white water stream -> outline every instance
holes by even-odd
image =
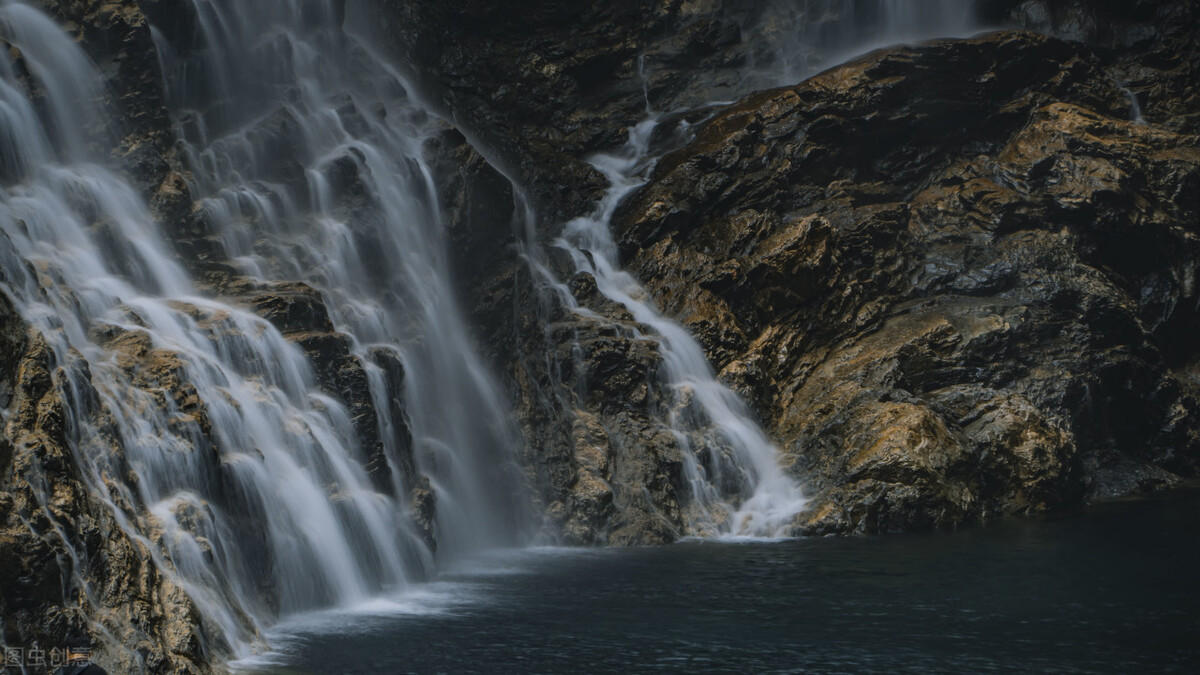
[[[657,160],[650,152],[651,138],[661,116],[652,112],[648,118],[629,131],[627,143],[617,151],[592,157],[591,164],[609,180],[610,187],[591,215],[568,222],[556,244],[568,252],[577,272],[592,274],[602,295],[626,308],[637,322],[649,328],[660,344],[664,362],[664,383],[672,400],[667,423],[682,449],[691,502],[689,535],[734,537],[776,537],[789,535],[795,517],[807,504],[800,485],[780,467],[779,453],[743,400],[717,379],[699,343],[681,325],[659,312],[650,293],[630,274],[621,268],[619,251],[612,237],[611,220],[622,200],[644,183]],[[869,0],[854,3],[808,0],[795,3],[774,3],[764,11],[755,30],[771,38],[771,59],[748,68],[746,87],[795,85],[824,68],[875,48],[940,36],[967,34],[975,26],[973,3],[950,0]],[[787,34],[779,35],[780,27],[791,27]],[[647,91],[647,111],[653,110]]]
[[[662,349],[665,384],[673,401],[668,425],[683,450],[685,477],[688,483],[693,514],[688,525],[690,534],[774,537],[786,535],[793,518],[807,503],[797,482],[780,467],[777,451],[741,399],[717,379],[700,345],[682,326],[659,313],[650,295],[633,276],[620,268],[618,249],[611,236],[610,221],[621,200],[642,184],[650,139],[658,120],[653,116],[630,131],[628,144],[618,153],[593,157],[593,165],[605,175],[611,186],[593,215],[569,221],[557,243],[570,254],[577,272],[592,274],[602,294],[628,309],[636,321],[652,330]],[[717,435],[693,433],[706,427],[716,429]]]

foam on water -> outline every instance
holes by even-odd
[[[347,636],[370,635],[387,622],[399,619],[441,616],[464,610],[477,602],[477,591],[467,584],[452,584],[432,582],[399,595],[375,597],[354,605],[328,610],[309,612],[292,615],[269,628],[264,636],[269,649],[227,663],[232,672],[252,672],[287,663],[287,656],[303,648],[308,636],[332,635]]]

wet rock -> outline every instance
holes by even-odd
[[[572,430],[572,439],[576,454],[575,458],[578,468],[574,484],[570,487],[572,503],[566,507],[566,513],[570,514],[568,522],[563,526],[565,540],[576,545],[592,543],[597,533],[605,531],[607,522],[614,515],[613,490],[610,486],[612,446],[608,433],[594,416],[581,413]]]
[[[627,312],[602,298],[586,275],[570,280],[570,293],[599,319],[582,319],[562,306],[539,269],[565,280],[572,265],[550,249],[544,260],[537,246],[554,238],[563,219],[587,212],[606,185],[584,160],[588,153],[620,145],[628,127],[646,116],[647,96],[663,108],[683,108],[715,98],[743,83],[735,72],[745,59],[733,53],[752,44],[736,28],[758,10],[746,3],[706,9],[679,2],[641,2],[580,9],[577,5],[449,2],[438,5],[394,1],[383,12],[384,28],[399,53],[416,65],[417,79],[479,151],[463,145],[454,131],[434,143],[453,252],[473,321],[492,361],[506,379],[527,444],[524,463],[547,520],[548,534],[577,542],[649,543],[673,540],[684,528],[679,450],[664,428],[657,353]],[[660,148],[679,143],[689,125],[711,111],[674,115],[654,141]],[[580,419],[609,436],[603,444],[578,431]],[[606,470],[593,469],[596,447],[608,447]],[[709,328],[736,344],[739,336],[725,334],[717,321]]]
[[[513,175],[532,188],[540,205],[553,210],[549,218],[580,214],[589,207],[588,194],[576,188],[587,183],[596,194],[604,188],[602,179],[581,160],[587,151],[620,144],[622,125],[597,122],[605,117],[635,120],[642,107],[640,86],[635,78],[637,55],[646,34],[659,26],[671,2],[644,1],[587,7],[556,1],[535,6],[513,2],[480,3],[457,0],[440,4],[389,2],[383,8],[384,30],[408,62],[420,64],[418,74],[425,85],[446,99],[458,118],[457,123],[482,138]]]
[[[715,116],[687,147],[661,160],[648,185],[623,206],[616,220],[623,254],[670,314],[693,326],[721,375],[756,405],[795,473],[814,491],[814,506],[797,524],[803,533],[878,532],[954,527],[1002,514],[1046,511],[1097,494],[1166,484],[1197,469],[1192,385],[1182,384],[1195,348],[1182,337],[1193,332],[1197,210],[1189,196],[1200,159],[1197,137],[1130,121],[1127,101],[1091,48],[1025,33],[1001,33],[981,38],[877,53],[789,88],[753,95]],[[1116,482],[1113,466],[1135,478]]]
[[[79,631],[89,632],[97,648],[96,660],[114,672],[157,672],[208,673],[214,646],[201,644],[196,636],[205,629],[193,604],[158,569],[141,543],[127,535],[114,518],[113,507],[101,501],[97,488],[85,480],[77,462],[78,452],[102,453],[112,480],[127,485],[135,484],[119,447],[77,449],[64,422],[65,393],[72,392],[71,407],[87,412],[100,430],[113,424],[90,390],[88,367],[80,360],[58,365],[42,335],[28,334],[6,299],[0,296],[0,337],[8,348],[0,352],[0,371],[13,391],[6,423],[0,435],[0,545],[6,553],[0,559],[0,614],[7,644],[61,646],[67,634]],[[137,506],[126,501],[120,491],[109,497],[128,516],[136,512]]]
[[[447,129],[445,133],[431,142],[428,151],[439,179],[437,185],[448,229],[449,249],[453,257],[453,276],[464,293],[473,293],[503,273],[516,257],[521,224],[516,221],[515,202],[512,183],[487,162],[456,129]]]
[[[422,537],[431,552],[437,550],[435,519],[436,505],[436,496],[427,477],[421,475],[411,488],[409,506],[413,515],[415,523]]]
[[[129,537],[115,519],[114,509],[133,519],[145,508],[123,496],[137,481],[126,465],[110,418],[91,388],[87,363],[73,356],[69,363],[55,363],[44,337],[30,333],[3,299],[1,310],[0,403],[9,411],[0,442],[0,576],[0,615],[7,644],[60,647],[68,633],[91,632],[98,660],[112,672],[208,673],[224,647],[204,641],[212,628],[204,625],[191,601],[156,565],[143,544]],[[88,132],[98,156],[111,156],[139,188],[168,227],[190,210],[191,197],[174,153],[174,137],[163,101],[161,80],[149,26],[136,3],[45,0],[41,5],[73,33],[101,70],[105,100],[97,102],[112,112],[117,125],[94,119]],[[142,371],[141,385],[160,390],[198,423],[203,414],[167,354],[156,354],[130,335],[118,350],[125,367]],[[112,447],[79,449],[65,423],[65,405],[84,412]],[[100,487],[85,480],[79,464],[81,453],[98,454],[107,467],[109,503],[102,499]]]
[[[157,55],[146,16],[137,2],[109,2],[97,0],[41,0],[40,4],[75,35],[106,78],[105,88],[112,98],[104,102],[120,122],[112,129],[97,129],[93,136],[95,142],[112,146],[98,148],[102,154],[111,154],[148,196],[158,191],[172,169],[178,167],[171,122],[167,113]],[[151,0],[147,5],[182,4],[175,0]]]
[[[274,324],[285,335],[304,332],[314,332],[333,333],[333,327],[320,293],[305,283],[264,283],[241,278],[225,289],[240,296],[254,309],[255,313]]]
[[[1177,346],[1191,320],[1182,307],[1192,242],[1179,227],[1130,227],[1115,215],[1133,203],[1188,203],[1189,168],[1165,157],[1172,143],[1191,144],[1189,135],[1154,142],[1129,125],[1133,115],[1121,68],[1146,74],[1140,89],[1190,91],[1184,45],[1170,42],[1187,30],[1178,2],[1154,11],[1164,29],[1145,41],[1146,2],[1112,9],[1111,40],[1092,32],[1083,45],[1019,34],[878,54],[794,88],[753,95],[719,112],[706,108],[663,118],[656,148],[688,147],[661,160],[651,183],[631,200],[619,222],[623,255],[665,309],[697,336],[724,380],[754,404],[800,475],[820,490],[842,490],[822,503],[854,503],[854,493],[872,499],[873,509],[809,531],[880,531],[953,526],[1001,513],[1045,509],[1084,498],[1107,465],[1099,446],[1133,448],[1136,434],[1160,434],[1164,462],[1172,443],[1193,447],[1189,389],[1172,377],[1129,379],[1147,362],[1159,370],[1190,359],[1190,346]],[[588,23],[609,37],[567,29],[556,6],[502,9],[489,3],[445,3],[434,8],[395,2],[387,18],[399,50],[416,57],[424,83],[508,174],[524,184],[539,214],[534,237],[549,241],[565,218],[588,210],[601,187],[576,158],[621,144],[623,129],[644,117],[648,98],[657,109],[683,109],[736,92],[750,65],[776,58],[768,34],[786,19],[808,21],[813,17],[729,2],[642,4],[596,10]],[[602,318],[585,322],[558,306],[524,261],[493,255],[466,291],[493,359],[507,374],[530,449],[525,460],[555,530],[571,523],[571,540],[603,540],[616,521],[592,517],[598,486],[582,459],[589,451],[564,420],[596,419],[610,436],[638,438],[635,419],[659,405],[653,355],[641,355],[635,343],[639,328],[551,251],[539,263],[564,280],[573,299]],[[895,431],[913,447],[943,428],[937,463],[928,457],[890,477],[894,453],[881,455],[853,489],[839,487],[819,448],[841,443],[796,422],[810,413],[797,398],[829,391],[807,384],[821,365],[898,314],[960,313],[939,340],[906,347],[903,370],[862,389],[861,396],[912,405],[907,427],[871,427],[887,410],[856,402],[844,423]],[[1160,131],[1186,131],[1188,107],[1178,95],[1162,98],[1163,113],[1146,113]],[[1105,405],[1132,408],[1118,420],[1093,411],[1095,389],[1131,386],[1156,403],[1121,395]],[[972,411],[998,405],[978,423],[948,417],[946,397],[965,386]],[[1055,124],[1070,127],[1035,163],[1002,164],[1050,139]],[[509,232],[505,215],[473,214],[474,231]],[[1013,21],[1017,3],[991,3],[992,20]],[[1151,196],[1140,186],[1152,173],[1172,185]],[[1104,336],[1112,345],[1076,335],[1049,345],[1059,329]],[[1039,364],[1074,359],[1072,368],[1042,372]],[[1076,358],[1072,349],[1102,350],[1105,358]],[[636,485],[651,474],[632,470],[624,474]],[[1004,481],[1020,474],[1029,482],[1018,490]],[[1022,352],[1044,340],[1049,344],[1025,359]],[[899,344],[878,348],[900,360]],[[1074,319],[1057,316],[1078,304]]]
[[[985,4],[993,20],[1023,27],[1067,39],[1090,43],[1108,61],[1111,77],[1127,89],[1130,105],[1155,124],[1191,133],[1200,132],[1200,118],[1197,114],[1197,91],[1193,85],[1200,70],[1200,57],[1195,38],[1200,9],[1194,3],[1175,1],[1171,2],[1088,0],[1073,0],[1066,2],[994,0]]]
[[[335,331],[320,292],[306,284],[297,282],[265,282],[234,276],[223,285],[224,292],[248,305],[259,315],[271,322],[289,340],[301,347],[309,357],[321,386],[346,406],[362,448],[366,454],[365,465],[376,489],[385,494],[395,494],[395,487],[387,447],[392,443],[397,449],[405,477],[415,476],[411,455],[411,435],[399,399],[391,400],[386,440],[381,434],[380,418],[372,393],[366,363],[353,352],[350,336]],[[373,366],[383,369],[389,391],[398,397],[403,390],[403,366],[396,354],[376,349],[372,354]]]
[[[818,31],[806,31],[805,25],[820,22],[878,21],[868,4],[826,2],[807,13],[786,2],[649,0],[583,6],[559,0],[532,4],[507,1],[452,0],[435,4],[392,0],[382,5],[382,30],[404,62],[412,64],[416,80],[502,171],[527,190],[538,211],[537,235],[547,242],[564,220],[587,213],[605,187],[603,179],[586,161],[587,155],[621,146],[629,128],[644,119],[651,110],[676,112],[676,117],[692,122],[716,101],[729,101],[772,80],[752,66],[774,67],[789,33],[801,31],[814,39],[827,39]]]
[[[685,531],[683,457],[676,438],[666,429],[664,404],[656,383],[660,364],[656,343],[629,330],[625,324],[606,324],[604,319],[585,320],[571,313],[555,312],[542,336],[554,350],[535,359],[537,345],[547,349],[547,342],[523,343],[530,355],[510,365],[518,419],[528,442],[524,460],[542,502],[549,533],[573,544],[660,544],[675,540]],[[531,291],[523,300],[539,307],[537,295]]]

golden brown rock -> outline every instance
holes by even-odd
[[[712,119],[688,146],[660,162],[650,182],[619,213],[618,226],[629,262],[670,313],[695,331],[723,376],[756,404],[795,471],[817,494],[800,530],[814,533],[891,531],[952,527],[1001,514],[1039,511],[1097,496],[1170,483],[1197,470],[1196,428],[1195,391],[1185,375],[1196,349],[1183,337],[1196,327],[1197,202],[1200,150],[1197,137],[1130,121],[1128,103],[1087,48],[1029,34],[1004,34],[874,54],[790,88],[751,96]]]

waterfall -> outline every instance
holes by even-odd
[[[46,337],[64,376],[56,382],[69,406],[72,451],[94,493],[108,504],[127,534],[147,545],[160,569],[186,590],[235,655],[243,655],[259,630],[283,615],[311,608],[352,604],[427,577],[435,555],[443,559],[520,540],[521,508],[514,458],[518,443],[504,403],[464,327],[448,281],[443,225],[421,145],[440,128],[411,98],[396,73],[343,30],[336,3],[195,1],[198,29],[186,58],[160,38],[162,62],[202,209],[196,215],[236,266],[229,284],[258,287],[277,279],[302,280],[316,288],[367,377],[392,486],[373,481],[352,410],[322,389],[307,355],[274,326],[195,278],[178,259],[136,188],[102,159],[87,135],[113,116],[103,106],[102,77],[73,40],[40,11],[14,1],[0,5],[0,36],[15,48],[0,55],[0,119],[4,132],[0,195],[0,280],[23,317]],[[426,486],[434,506],[431,534],[416,524],[409,494]],[[305,180],[289,183],[279,163],[283,147]],[[355,204],[337,203],[337,181],[355,181]],[[404,419],[393,419],[391,400],[402,398]],[[281,119],[288,129],[282,136],[262,129]],[[401,426],[411,427],[411,449],[405,448]],[[113,480],[127,466],[136,481]],[[98,394],[98,406],[87,403],[89,386]]]
[[[699,343],[682,326],[659,313],[648,293],[631,274],[620,268],[618,251],[610,231],[610,220],[622,199],[642,184],[651,137],[658,118],[653,116],[630,131],[628,144],[617,153],[596,156],[591,163],[610,180],[610,187],[592,215],[570,220],[556,244],[569,253],[577,271],[593,275],[601,294],[627,308],[637,322],[653,330],[651,337],[659,342],[664,363],[664,381],[672,402],[666,423],[683,450],[684,474],[690,494],[688,525],[690,534],[774,537],[789,534],[789,525],[807,503],[798,484],[779,464],[778,453],[743,401],[717,379]]]
[[[1118,83],[1122,92],[1126,95],[1129,100],[1130,108],[1130,120],[1136,124],[1142,125],[1146,124],[1138,94],[1124,84]]]
[[[625,147],[591,158],[592,164],[611,184],[591,215],[568,221],[555,244],[570,255],[576,272],[593,276],[602,295],[626,308],[638,323],[649,328],[660,345],[664,363],[664,384],[671,401],[666,422],[683,450],[684,472],[691,502],[687,517],[689,533],[701,535],[774,537],[790,534],[794,518],[807,504],[799,484],[781,468],[778,452],[745,403],[716,377],[699,343],[681,325],[660,313],[649,294],[633,275],[621,268],[619,252],[611,233],[611,219],[622,200],[644,183],[657,158],[650,155],[651,138],[661,116],[651,111],[648,118],[630,130]],[[776,3],[767,7],[753,31],[770,37],[771,56],[748,70],[744,94],[758,87],[791,85],[830,65],[870,49],[904,42],[965,33],[975,26],[973,3],[950,0],[865,0],[858,2],[807,1],[799,3]],[[564,285],[556,282],[559,297],[570,296]],[[644,60],[638,60],[639,74],[645,68]]]
[[[376,363],[381,352],[395,354],[404,365],[404,410],[411,429],[418,472],[430,480],[436,496],[437,546],[442,557],[515,542],[521,528],[515,451],[520,442],[507,405],[470,338],[453,290],[433,174],[425,159],[425,143],[446,129],[411,96],[409,86],[372,46],[343,27],[369,16],[342,16],[344,2],[192,0],[198,30],[187,55],[157,35],[172,111],[179,123],[202,206],[201,218],[220,240],[225,257],[235,262],[238,274],[257,279],[300,280],[320,291],[337,331],[352,338],[351,352],[371,371],[372,395],[381,404],[392,396]],[[385,428],[395,426],[383,404],[376,406]]]

